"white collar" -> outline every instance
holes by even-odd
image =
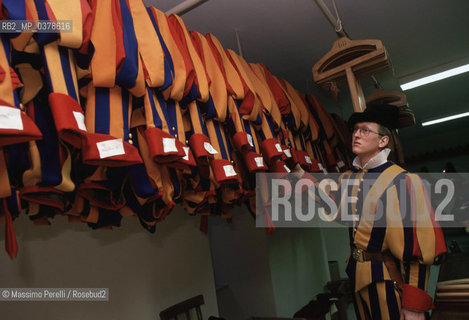
[[[362,170],[367,169],[372,169],[377,167],[387,162],[387,158],[391,150],[390,148],[384,148],[384,149],[379,152],[379,153],[369,160],[366,164],[362,166],[358,157],[358,156],[355,157],[352,164],[353,166],[358,168]]]

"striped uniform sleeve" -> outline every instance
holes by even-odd
[[[192,79],[194,76],[194,69],[186,69],[186,58],[181,52],[176,41],[173,37],[167,16],[161,11],[153,7],[150,7],[151,14],[153,17],[157,25],[162,38],[167,48],[168,52],[171,57],[173,74],[173,80],[171,86],[163,90],[163,94],[166,99],[170,98],[176,101],[181,101],[184,93],[186,82],[190,77],[190,74],[185,72],[192,72]]]
[[[215,58],[217,63],[222,71],[227,86],[227,90],[230,96],[238,100],[243,100],[245,97],[245,92],[243,82],[235,67],[230,60],[221,44],[217,38],[211,34],[207,33],[205,37],[210,47]]]
[[[136,0],[128,0],[129,7],[133,20],[135,33],[138,44],[138,48],[139,54],[142,60],[146,83],[151,87],[162,87],[165,83],[165,66],[164,53],[162,45],[148,13],[142,1]]]
[[[242,83],[244,92],[244,97],[239,109],[240,114],[242,114],[244,118],[251,121],[255,121],[259,115],[261,104],[259,98],[252,82],[248,75],[245,71],[240,60],[238,55],[234,51],[227,49],[225,53],[234,68],[237,72]]]
[[[402,269],[404,277],[404,282],[407,284],[425,291],[427,290],[430,265],[423,264],[418,261],[407,261],[403,262]]]
[[[250,63],[250,65],[253,70],[264,84],[267,89],[270,96],[270,104],[269,109],[264,108],[263,112],[270,114],[272,118],[277,130],[279,125],[282,121],[278,103],[275,95],[267,79],[267,74],[268,70],[264,69],[262,65],[258,64]]]
[[[387,215],[388,223],[387,228],[386,244],[396,258],[402,261],[401,269],[404,281],[403,291],[401,295],[402,306],[408,309],[420,311],[426,311],[433,308],[432,299],[426,292],[430,266],[436,257],[447,251],[442,231],[436,220],[426,189],[421,179],[416,174],[403,174],[397,177],[395,183],[388,191],[394,194],[394,198],[398,201],[387,201]]]
[[[210,95],[209,99],[203,106],[205,113],[205,119],[209,135],[211,140],[216,139],[223,158],[225,163],[224,165],[230,166],[229,162],[231,160],[231,144],[224,132],[224,123],[226,119],[227,111],[227,93],[226,84],[221,70],[215,60],[215,59],[206,39],[201,35],[192,31],[192,40],[195,48],[199,54],[207,72],[208,78],[210,78],[209,87]],[[226,181],[228,177],[223,171],[217,173],[215,170],[220,167],[214,164],[220,161],[212,160],[212,166],[215,176]],[[215,138],[213,135],[215,132]]]
[[[185,87],[191,91],[195,91],[198,95],[188,94],[191,92],[185,92],[184,96],[188,95],[194,98],[201,102],[207,102],[209,98],[209,84],[210,80],[206,72],[200,57],[193,44],[187,27],[179,16],[173,14],[168,17],[168,21],[170,25],[174,38],[178,40],[178,44],[182,53],[186,55],[186,59],[189,65],[191,65],[194,71],[194,76],[193,83],[189,88],[187,82]]]

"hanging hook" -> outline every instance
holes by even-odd
[[[238,53],[240,57],[244,58],[243,53],[239,31],[238,29],[235,29],[235,33],[237,42],[238,49]]]
[[[333,26],[336,33],[339,37],[345,37],[343,36],[349,37],[347,33],[345,31],[338,13],[338,10],[334,0],[333,0],[333,4],[335,9],[336,16],[335,18],[329,9],[325,4],[323,0],[315,0],[316,3],[327,19]]]
[[[339,33],[343,31],[343,27],[337,7],[335,0],[332,0],[333,6],[335,11],[336,19],[336,25],[335,29],[336,33]]]

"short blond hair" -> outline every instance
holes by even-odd
[[[393,149],[392,147],[393,145],[393,138],[391,130],[384,126],[380,124],[378,124],[378,132],[380,136],[387,136],[389,141],[388,142],[388,143],[383,149],[387,147]]]

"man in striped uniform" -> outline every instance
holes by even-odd
[[[347,174],[355,181],[350,193],[357,201],[341,207],[342,213],[345,208],[352,213],[353,221],[350,230],[350,241],[352,252],[347,264],[347,273],[350,278],[357,306],[361,319],[404,319],[408,320],[425,319],[425,312],[433,308],[432,299],[426,292],[430,266],[438,256],[447,251],[441,229],[434,218],[434,214],[425,189],[419,177],[406,171],[386,159],[391,149],[387,148],[391,134],[389,130],[398,127],[398,108],[390,105],[369,105],[364,112],[352,114],[348,123],[353,129],[352,149],[356,157],[353,162],[356,172]]]

